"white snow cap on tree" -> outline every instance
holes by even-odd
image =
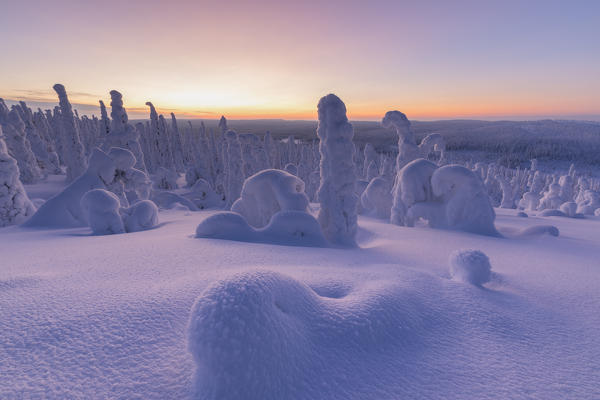
[[[235,201],[231,208],[232,211],[244,216],[248,223],[255,228],[261,228],[267,225],[274,214],[282,210],[287,210],[306,211],[309,203],[308,199],[304,192],[304,182],[297,177],[284,171],[271,169],[259,172],[245,180],[241,193],[241,197]]]
[[[320,168],[321,182],[318,192],[318,196],[321,206],[318,217],[325,238],[333,244],[340,246],[356,246],[357,220],[357,209],[358,197],[355,192],[356,177],[353,159],[355,151],[355,147],[352,141],[353,137],[353,127],[347,120],[345,104],[334,94],[329,94],[320,99],[318,106],[318,120],[317,134],[320,139],[319,151],[321,155]]]
[[[62,141],[64,147],[62,156],[67,168],[67,182],[71,182],[85,172],[87,165],[84,148],[81,142],[78,126],[70,103],[67,96],[66,90],[62,84],[56,84],[52,87],[56,92],[59,98],[60,110],[60,121]]]
[[[16,160],[9,155],[6,145],[3,139],[2,128],[0,125],[0,227],[21,223],[27,218],[34,214],[35,208],[29,199],[19,179],[19,171]]]

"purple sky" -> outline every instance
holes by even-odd
[[[171,109],[182,115],[212,118],[224,114],[232,118],[261,117],[314,118],[317,99],[332,91],[344,99],[352,119],[379,119],[387,110],[398,109],[415,119],[448,118],[536,118],[543,117],[600,119],[600,1],[478,1],[299,1],[295,2],[277,1],[21,1],[3,2],[0,17],[0,32],[3,38],[2,62],[0,68],[0,98],[56,102],[51,86],[58,82],[65,84],[73,102],[96,106],[98,99],[107,99],[111,88],[121,91],[130,114],[147,113],[143,103],[149,100],[163,110]]]

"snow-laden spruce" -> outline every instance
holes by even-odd
[[[227,131],[225,135],[226,146],[225,159],[225,185],[226,207],[230,208],[234,201],[239,198],[244,180],[242,169],[242,158],[241,145],[238,139],[237,133],[233,131]]]
[[[111,101],[111,116],[112,120],[109,134],[105,138],[102,148],[105,151],[113,147],[126,149],[132,152],[135,157],[136,162],[134,167],[141,171],[146,171],[146,166],[144,160],[144,155],[140,143],[140,139],[138,131],[128,122],[128,116],[124,107],[121,93],[115,90],[110,91]]]
[[[81,141],[78,124],[73,113],[72,107],[67,96],[66,90],[62,84],[55,84],[53,87],[59,97],[60,111],[59,119],[60,117],[61,141],[63,146],[62,157],[67,169],[67,182],[72,182],[86,171],[87,163],[85,156],[85,151]]]
[[[0,125],[3,129],[3,136],[9,153],[17,162],[19,169],[21,182],[26,183],[35,183],[39,181],[42,176],[40,169],[25,130],[25,125],[21,118],[17,107],[14,107],[9,111],[3,100],[0,97]]]
[[[304,182],[297,177],[284,171],[271,169],[258,172],[245,180],[241,193],[241,197],[234,202],[230,210],[236,212],[243,216],[252,227],[261,228],[267,225],[274,214],[282,210],[287,210],[306,211],[309,203],[308,199],[304,191]]]
[[[435,200],[431,183],[431,177],[437,168],[436,164],[424,159],[418,159],[409,163],[399,170],[397,175],[396,182],[393,188],[393,202],[391,212],[391,223],[397,225],[404,225],[413,226],[414,220],[407,221],[407,212],[410,207],[417,203],[429,203]]]
[[[16,160],[8,154],[8,150],[3,138],[2,128],[0,125],[0,227],[21,223],[35,212],[35,208],[29,199],[25,190],[19,178],[19,169]]]
[[[355,173],[353,159],[355,148],[352,141],[354,133],[352,125],[348,122],[345,105],[335,94],[329,94],[320,99],[318,106],[318,121],[317,134],[320,140],[319,149],[321,157],[320,164],[320,172],[321,182],[318,192],[318,197],[321,205],[318,218],[325,237],[332,245],[356,247],[357,220],[357,209],[358,197],[355,192],[357,178]]]

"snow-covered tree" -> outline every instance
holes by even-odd
[[[353,159],[355,148],[353,142],[353,127],[347,120],[345,104],[334,94],[330,94],[320,99],[318,106],[318,121],[317,134],[320,140],[320,168],[321,182],[318,192],[318,197],[321,204],[318,219],[326,239],[336,246],[356,246],[357,218],[357,206],[358,198],[355,192],[356,180]]]
[[[25,126],[16,107],[13,108],[9,111],[2,99],[0,99],[0,125],[3,127],[4,137],[9,154],[16,159],[19,169],[21,182],[26,183],[36,183],[42,176],[42,175],[35,156],[33,152],[25,130]]]
[[[225,183],[226,207],[229,208],[240,196],[243,184],[242,157],[241,146],[235,131],[228,131],[225,135],[226,144]]]
[[[21,223],[35,213],[35,208],[28,197],[19,178],[19,169],[16,160],[8,154],[8,150],[3,138],[2,128],[0,125],[0,227]]]
[[[113,147],[121,148],[129,150],[134,156],[136,161],[135,168],[142,171],[146,171],[146,166],[144,160],[144,155],[140,143],[139,133],[128,121],[128,116],[124,107],[121,93],[115,90],[110,91],[111,101],[111,115],[112,121],[110,131],[106,137],[102,147],[105,152]]]
[[[62,157],[67,169],[67,182],[71,182],[84,173],[87,167],[87,161],[85,157],[85,151],[80,139],[79,128],[74,116],[72,108],[67,96],[66,90],[62,84],[56,84],[52,87],[56,92],[59,98],[60,112],[61,141],[64,147]]]

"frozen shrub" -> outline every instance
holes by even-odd
[[[173,170],[162,167],[158,167],[155,174],[154,179],[154,188],[162,190],[170,190],[177,189],[177,181],[178,177],[177,173]]]
[[[318,191],[318,196],[321,206],[318,219],[326,239],[335,245],[344,246],[356,246],[355,238],[357,230],[357,209],[358,197],[355,192],[356,180],[353,160],[355,149],[352,141],[353,135],[353,126],[348,122],[345,104],[333,93],[321,98],[318,104],[318,122],[317,134],[320,139],[319,149],[321,155],[320,166],[321,184]]]
[[[149,200],[142,200],[127,208],[121,208],[120,213],[124,226],[126,232],[134,232],[146,230],[153,228],[158,224],[158,209],[155,203]]]
[[[217,208],[222,208],[224,205],[224,197],[215,192],[209,183],[203,179],[198,179],[194,185],[191,188],[189,192],[184,195],[200,209]]]
[[[568,217],[578,217],[577,212],[577,205],[576,203],[571,201],[572,202],[566,202],[561,205],[559,209]]]
[[[125,231],[119,211],[120,205],[118,197],[113,193],[103,189],[94,189],[85,193],[81,199],[81,207],[86,220],[94,235],[103,235],[124,233]]]
[[[584,215],[593,215],[596,210],[600,208],[600,193],[592,190],[585,190],[581,196],[580,195],[580,200],[577,204],[577,213],[580,213]]]
[[[558,209],[563,202],[560,194],[561,190],[561,186],[556,183],[552,183],[549,187],[547,192],[543,196],[540,201],[538,208],[538,210],[553,209]]]
[[[304,182],[296,176],[280,170],[271,169],[262,171],[248,178],[244,183],[241,193],[241,197],[235,201],[231,208],[231,210],[244,216],[248,223],[252,226],[258,228],[262,227],[268,224],[274,214],[282,210],[289,210],[306,211],[309,202],[307,197],[304,192]]]
[[[484,253],[478,250],[459,250],[450,255],[450,276],[455,280],[479,286],[490,281],[491,277],[491,267],[489,259]]]

